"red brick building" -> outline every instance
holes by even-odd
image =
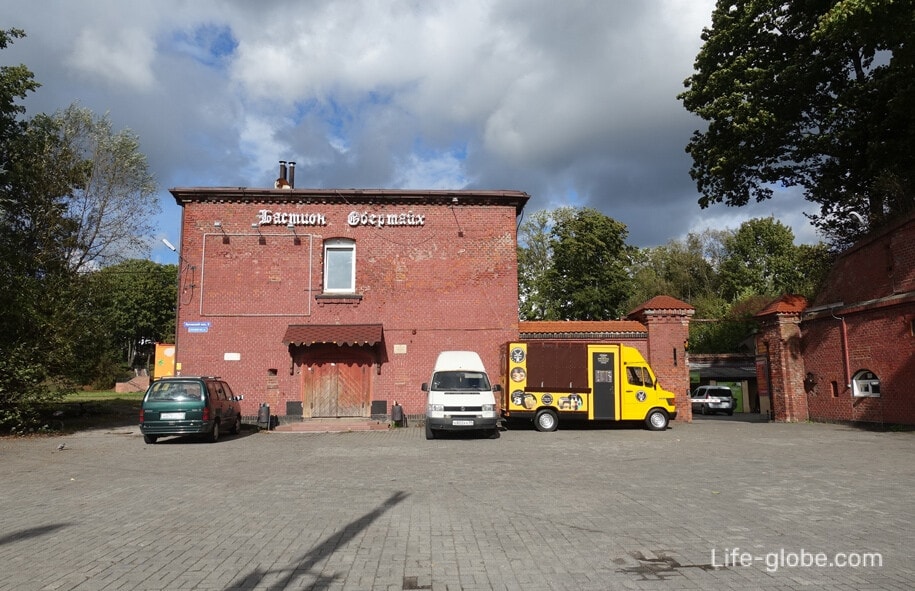
[[[497,372],[499,344],[518,337],[517,218],[530,196],[519,191],[440,191],[296,189],[224,188],[177,188],[170,190],[182,211],[175,369],[181,373],[221,375],[244,397],[244,414],[254,416],[262,403],[269,403],[272,414],[305,417],[367,416],[387,414],[394,400],[402,404],[407,414],[422,414],[426,400],[419,386],[429,378],[437,353],[446,349],[477,350],[488,367]]]
[[[177,188],[170,190],[182,210],[175,372],[223,376],[243,396],[245,416],[256,416],[262,403],[270,404],[271,414],[295,418],[387,416],[396,400],[410,416],[425,413],[425,394],[421,390],[440,350],[477,350],[492,376],[499,375],[499,345],[519,338],[516,223],[530,196],[519,191],[425,191],[338,189],[295,189],[283,166],[275,188]],[[663,295],[638,308],[621,326],[638,331],[639,346],[666,388],[678,394],[679,417],[689,421],[688,374],[684,348],[692,307]]]
[[[761,397],[765,388],[771,396],[772,408],[776,420],[787,421],[815,420],[870,423],[915,424],[915,215],[911,215],[876,234],[863,239],[841,255],[832,268],[825,286],[811,303],[796,296],[786,296],[759,313],[760,331],[757,337],[757,373]]]

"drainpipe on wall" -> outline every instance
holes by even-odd
[[[833,318],[840,321],[841,325],[841,339],[843,354],[843,365],[846,388],[851,390],[850,360],[849,355],[847,325],[844,317],[838,317],[831,311]]]

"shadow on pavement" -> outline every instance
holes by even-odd
[[[232,582],[227,588],[232,589],[247,589],[262,588],[280,590],[296,586],[295,581],[301,577],[310,574],[311,569],[320,561],[331,555],[335,549],[346,544],[354,537],[387,511],[400,503],[409,495],[401,490],[392,494],[381,506],[344,526],[336,532],[330,534],[318,545],[303,555],[296,563],[285,569],[275,570],[265,570],[257,569]],[[327,587],[337,577],[328,577],[315,574],[316,580],[307,588],[318,589]],[[269,574],[283,573],[282,577],[269,587],[261,587],[262,580]]]

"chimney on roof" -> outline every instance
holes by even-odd
[[[288,181],[290,188],[295,188],[295,161],[291,161],[287,163],[289,167],[288,170]]]
[[[287,189],[291,188],[290,184],[287,179],[287,162],[282,160],[278,162],[280,166],[279,172],[279,176],[275,182],[275,188],[280,189]]]

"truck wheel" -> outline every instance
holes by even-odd
[[[550,432],[555,431],[558,425],[558,420],[556,414],[552,410],[544,409],[538,412],[534,420],[536,429],[542,432]]]
[[[435,433],[433,429],[431,428],[430,424],[427,419],[425,426],[425,436],[427,440],[431,440],[435,439]]]
[[[241,417],[239,414],[236,418],[230,431],[230,434],[235,435],[239,435],[241,428]]]
[[[649,430],[658,431],[663,431],[668,427],[669,421],[668,415],[664,410],[658,409],[652,409],[645,418],[645,423]]]
[[[147,444],[155,444],[157,440],[157,436],[153,435],[144,435],[144,442]]]

